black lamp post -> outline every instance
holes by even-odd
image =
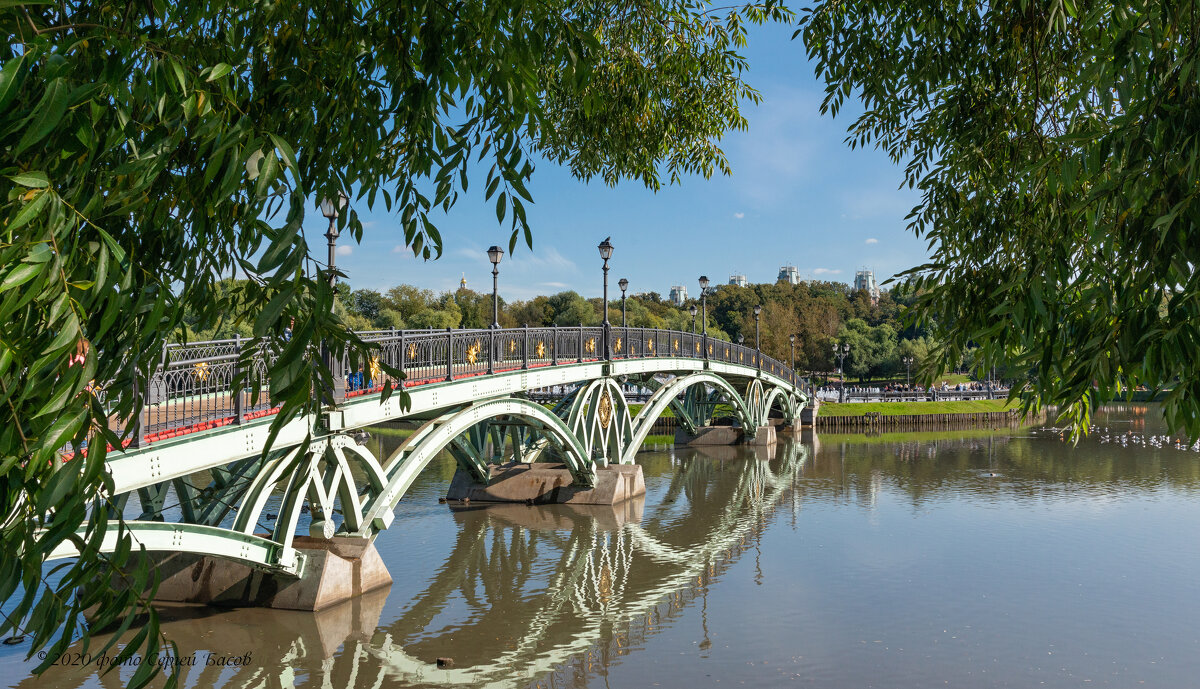
[[[704,350],[704,356],[707,360],[709,354],[708,350],[707,331],[706,301],[707,291],[709,284],[709,280],[706,276],[702,275],[699,279],[701,301],[702,335],[702,342]]]
[[[325,234],[328,244],[328,279],[331,292],[336,289],[336,241],[339,236],[337,221],[340,210],[346,206],[349,198],[340,190],[336,199],[325,198],[321,203],[321,212],[329,221],[329,226]],[[332,389],[327,390],[327,401],[333,405],[339,404],[345,401],[345,390],[346,382],[340,371],[335,369],[332,353],[327,346],[322,344],[322,356],[331,376],[332,384]]]
[[[493,274],[493,322],[491,326],[494,330],[499,328],[498,317],[498,265],[503,258],[504,252],[501,247],[493,245],[487,251],[488,256],[490,261],[493,265],[492,276]]]
[[[610,238],[607,238],[598,245],[598,249],[603,262],[603,300],[602,304],[603,318],[604,342],[603,353],[606,361],[611,359],[609,339],[610,323],[608,317],[608,300],[607,295],[609,266],[608,262],[612,255],[614,248],[610,241]]]
[[[626,293],[629,283],[627,279],[623,278],[619,280],[618,285],[622,293],[621,300],[622,322],[622,328],[625,328],[627,324],[626,315]]]
[[[692,334],[696,334],[696,318],[698,311],[697,307],[694,304],[689,307],[689,312],[692,318],[692,326],[691,330]]]
[[[794,375],[795,369],[795,347],[796,335],[794,334],[789,335],[789,340],[791,347],[791,367]]]
[[[833,350],[834,356],[838,358],[839,362],[840,383],[839,396],[839,402],[845,402],[845,397],[844,392],[845,376],[843,369],[844,360],[850,351],[850,347],[848,343],[842,343],[840,346],[836,341],[833,345]]]
[[[756,360],[759,368],[761,369],[761,350],[760,327],[760,316],[762,309],[761,305],[754,305],[753,310],[756,327]]]
[[[903,356],[902,359],[902,363],[904,363],[906,367],[906,388],[910,383],[910,371],[911,365],[914,360],[912,356]]]
[[[331,288],[336,287],[335,265],[336,261],[336,241],[340,235],[337,225],[337,220],[340,210],[346,206],[348,198],[343,192],[339,192],[337,199],[324,199],[321,203],[321,212],[329,221],[329,226],[325,234],[328,244],[329,283]]]

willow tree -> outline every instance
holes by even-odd
[[[79,611],[93,607],[94,625],[128,624],[152,587],[146,569],[126,566],[130,539],[112,556],[97,552],[108,526],[105,458],[129,436],[144,402],[138,391],[171,333],[179,332],[186,311],[196,331],[216,327],[225,313],[253,314],[251,348],[270,345],[279,351],[264,393],[283,405],[274,427],[318,410],[317,394],[332,378],[311,346],[320,340],[336,354],[366,355],[365,347],[331,311],[328,267],[312,255],[300,226],[322,197],[351,196],[339,228],[361,240],[360,209],[380,207],[396,214],[406,244],[427,259],[443,249],[435,220],[466,194],[494,202],[498,219],[511,232],[510,251],[520,238],[533,245],[525,210],[536,158],[567,165],[580,179],[637,180],[653,188],[686,175],[729,171],[718,142],[724,132],[746,126],[738,106],[758,96],[741,78],[745,64],[737,52],[749,23],[790,19],[774,0],[718,11],[702,0],[589,1],[533,0],[262,2],[247,0],[17,0],[0,3],[0,26],[9,37],[0,48],[0,472],[3,485],[0,599],[16,602],[0,625],[0,634],[32,634],[31,654],[50,645],[43,668],[82,633]],[[45,556],[68,539],[84,554],[46,579]],[[158,653],[160,637],[152,616],[125,652]],[[248,279],[253,287],[235,292],[215,288],[221,277]],[[127,579],[120,587],[82,586],[104,575]],[[132,683],[144,683],[152,665],[145,663]],[[281,335],[292,318],[296,326],[290,342]]]
[[[920,295],[915,308],[936,329],[941,361],[957,361],[970,342],[979,343],[983,365],[1006,365],[1032,373],[1023,391],[1028,402],[1064,405],[1078,429],[1086,428],[1094,406],[1136,385],[1172,389],[1163,407],[1170,426],[1200,437],[1200,291],[1198,227],[1200,212],[1200,9],[1195,2],[1056,0],[933,2],[926,0],[822,0],[801,15],[799,32],[828,90],[822,108],[836,114],[848,98],[860,97],[864,110],[848,130],[851,145],[878,145],[904,166],[904,183],[921,191],[920,202],[909,217],[911,229],[931,240],[932,261],[910,271]]]

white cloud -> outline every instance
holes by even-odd
[[[865,240],[865,244],[871,245],[872,244],[878,244],[879,240],[876,238],[869,238]]]
[[[405,245],[401,244],[397,244],[392,248],[392,253],[399,254],[403,257],[407,257],[412,256],[411,249]]]
[[[336,254],[340,256],[350,256],[353,252],[353,247],[344,244],[337,247]]]
[[[739,219],[743,219],[745,216],[744,212],[738,212],[734,214],[734,218]]]
[[[840,269],[816,268],[811,272],[815,275],[834,274],[838,274],[842,272]]]

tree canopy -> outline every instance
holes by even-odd
[[[969,346],[978,345],[981,363],[1034,372],[1022,391],[1028,404],[1066,405],[1078,430],[1086,429],[1092,409],[1129,386],[1173,387],[1163,406],[1169,425],[1200,437],[1200,300],[1200,244],[1196,241],[1200,210],[1200,25],[1195,2],[1052,0],[946,3],[923,0],[820,0],[802,13],[798,32],[827,90],[822,109],[836,114],[855,96],[864,108],[848,129],[851,146],[876,145],[904,167],[904,183],[922,193],[908,227],[931,240],[932,260],[913,269],[917,313],[932,330],[941,353],[933,361],[956,361]]]
[[[278,352],[269,372],[271,399],[283,404],[275,426],[318,408],[330,375],[312,344],[321,340],[334,355],[365,352],[334,303],[328,267],[312,254],[301,223],[320,198],[350,197],[336,221],[339,230],[361,238],[360,209],[382,207],[394,212],[414,253],[428,258],[442,251],[436,218],[467,192],[495,202],[498,220],[511,231],[510,251],[519,239],[533,243],[524,211],[536,156],[566,165],[581,179],[636,180],[653,187],[686,173],[728,172],[718,141],[725,132],[746,125],[738,107],[757,96],[742,79],[746,24],[791,18],[774,0],[720,10],[701,0],[585,1],[466,0],[452,3],[382,0],[258,2],[247,0],[63,0],[0,3],[0,25],[9,38],[0,49],[0,471],[3,482],[3,552],[22,556],[0,559],[1,597],[21,596],[13,614],[0,623],[0,635],[21,628],[33,635],[30,654],[51,644],[43,669],[80,633],[80,611],[96,604],[96,625],[121,620],[141,599],[147,573],[125,574],[125,554],[99,555],[108,515],[103,467],[109,446],[119,447],[144,403],[136,381],[146,379],[167,340],[185,327],[201,332],[226,325],[250,331],[252,345]],[[50,585],[43,577],[43,558],[67,538],[85,554]],[[105,562],[135,585],[81,589]],[[413,320],[440,326],[470,311],[449,303]],[[127,651],[158,652],[154,616]],[[143,663],[131,683],[144,684],[154,663]],[[228,289],[221,279],[248,280],[244,288]],[[65,471],[61,449],[77,451]]]

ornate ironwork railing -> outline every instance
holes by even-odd
[[[389,380],[395,389],[517,370],[601,361],[605,354],[605,328],[580,326],[566,327],[501,329],[393,330],[359,332],[361,339],[378,348],[369,359],[354,364],[345,356],[334,371],[345,381],[345,397],[352,398],[381,391],[385,382],[384,364],[403,372],[403,379]],[[266,395],[267,372],[275,354],[264,350],[249,351],[250,341],[233,339],[168,345],[155,372],[146,383],[146,407],[141,418],[142,428],[132,437],[132,445],[231,424],[271,414],[276,409]],[[749,347],[688,332],[626,327],[609,327],[607,336],[610,359],[683,358],[728,362],[755,368],[800,386],[800,378],[786,365]],[[233,380],[242,368],[251,368],[250,382],[261,382],[262,398],[252,399],[248,383],[240,395],[232,394]]]

